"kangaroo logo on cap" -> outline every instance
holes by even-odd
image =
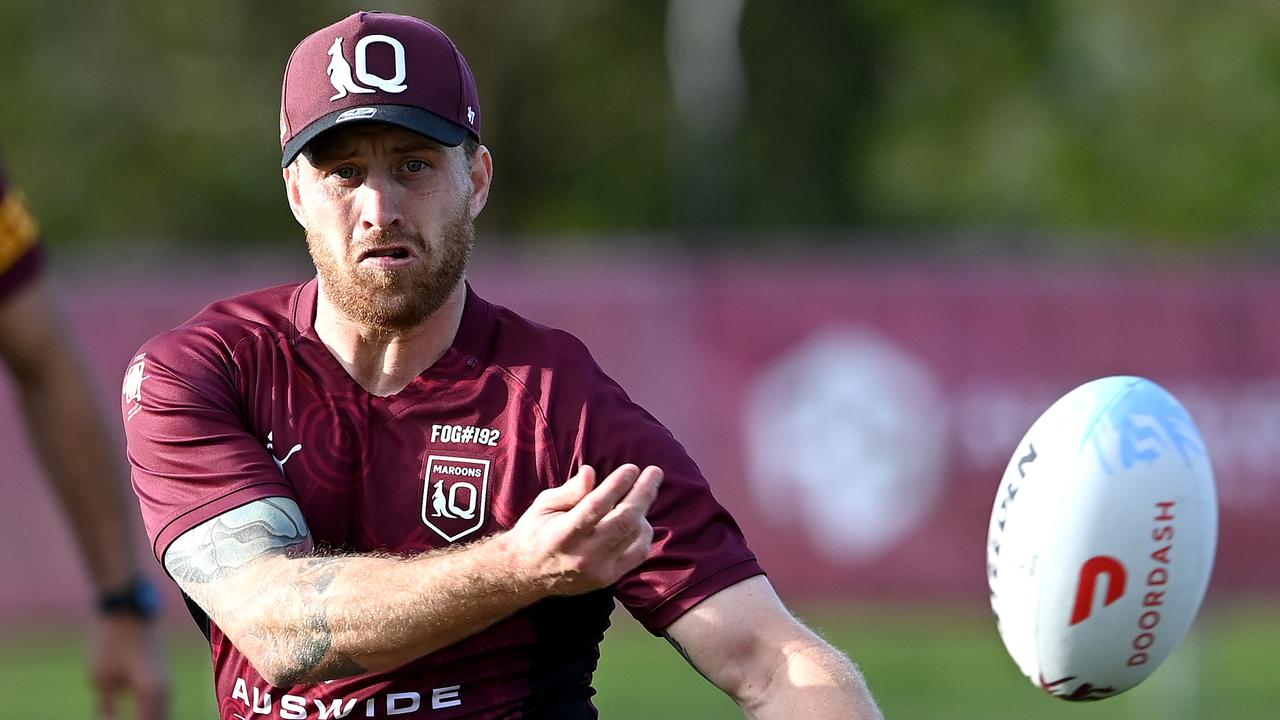
[[[331,60],[327,68],[330,82],[338,93],[329,99],[333,101],[346,97],[350,93],[373,93],[378,90],[395,94],[403,92],[408,88],[404,83],[406,75],[405,51],[403,46],[397,39],[384,35],[370,35],[363,38],[356,44],[355,51],[356,66],[353,80],[352,69],[344,57],[342,50],[343,37],[337,36],[328,51]],[[367,65],[367,48],[375,42],[384,43],[391,47],[394,53],[395,75],[391,78],[384,78],[369,72]],[[357,84],[354,79],[359,80],[364,86]]]

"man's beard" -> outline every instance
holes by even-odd
[[[379,330],[402,331],[417,326],[437,311],[452,294],[463,277],[474,243],[474,224],[463,204],[460,213],[443,226],[440,245],[430,249],[419,235],[387,231],[376,233],[359,245],[351,245],[346,262],[339,261],[323,238],[308,231],[306,240],[326,297],[339,312],[354,322]],[[380,246],[392,243],[406,243],[412,246],[422,260],[422,264],[403,269],[387,270],[361,267],[358,261],[360,253],[369,246]]]

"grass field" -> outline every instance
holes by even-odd
[[[925,608],[863,608],[806,613],[807,620],[858,660],[889,719],[1005,720],[1191,720],[1266,720],[1280,716],[1280,671],[1273,660],[1280,635],[1280,602],[1208,607],[1188,640],[1149,681],[1129,693],[1101,703],[1071,704],[1046,697],[1022,678],[1006,655],[987,613]],[[710,720],[742,718],[734,706],[688,667],[665,642],[651,637],[626,616],[618,616],[603,648],[604,657],[597,677],[598,705],[605,720]],[[90,718],[89,697],[82,678],[81,642],[69,631],[19,632],[10,627],[0,633],[0,718]],[[170,644],[175,679],[174,720],[213,720],[208,652],[194,629],[176,626]]]

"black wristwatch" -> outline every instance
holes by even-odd
[[[159,596],[151,582],[144,578],[137,578],[124,588],[102,593],[99,598],[98,608],[101,613],[108,615],[128,614],[144,620],[150,620],[155,616],[159,608]]]

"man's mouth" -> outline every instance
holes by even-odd
[[[372,258],[408,259],[411,254],[407,247],[400,246],[388,246],[369,249],[364,251],[360,254],[359,259],[361,261]]]
[[[406,244],[393,244],[367,248],[360,253],[356,263],[361,266],[388,269],[394,269],[411,264],[417,256],[411,247]]]

